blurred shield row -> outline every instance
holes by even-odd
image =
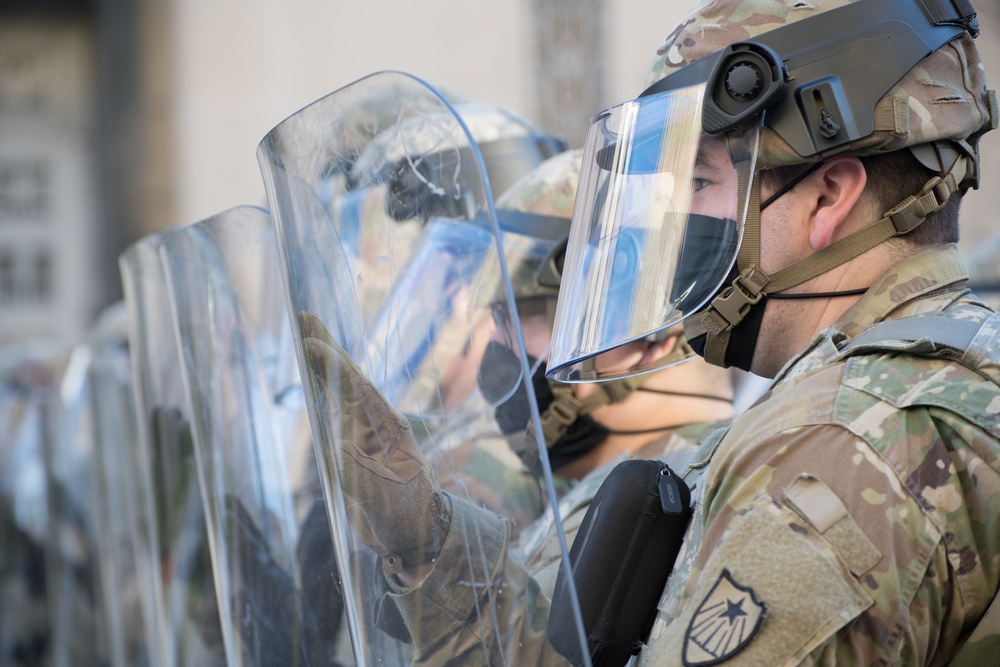
[[[379,605],[387,590],[375,554],[352,521],[330,400],[315,384],[301,381],[306,364],[298,315],[310,313],[393,408],[406,417],[436,478],[452,498],[507,519],[514,551],[519,529],[539,519],[559,525],[551,475],[530,380],[535,360],[525,352],[505,248],[512,262],[543,257],[550,246],[528,247],[503,234],[493,194],[563,147],[512,113],[450,97],[406,73],[380,73],[360,80],[306,107],[273,128],[257,151],[267,193],[267,208],[241,205],[194,224],[146,236],[119,257],[125,302],[107,312],[87,340],[69,350],[39,341],[0,352],[0,665],[410,665],[416,657],[410,640],[380,620]],[[506,606],[489,591],[472,616],[454,622],[469,629],[515,627],[520,619],[504,618]],[[474,530],[465,536],[464,571],[484,583],[493,576]],[[477,467],[484,446],[513,470],[498,489],[493,468]],[[485,641],[473,664],[497,651]],[[491,356],[498,343],[512,354]]]

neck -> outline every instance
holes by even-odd
[[[694,397],[658,394],[649,392],[637,391],[622,402],[603,406],[590,415],[593,419],[612,431],[642,431],[654,429],[644,433],[627,433],[613,432],[592,451],[559,469],[557,474],[572,479],[580,479],[593,470],[627,453],[631,454],[654,442],[665,441],[676,428],[692,423],[724,420],[734,415],[731,402]],[[728,383],[714,387],[688,390],[694,392],[723,396],[731,401],[732,393]],[[675,370],[692,364],[701,366],[703,362],[693,360],[680,365]],[[655,380],[648,383],[652,387],[661,383]],[[682,382],[674,386],[685,386]]]
[[[861,294],[810,299],[768,299],[751,368],[752,373],[769,378],[774,377],[787,362],[804,349],[815,336],[835,323],[860,299]],[[786,291],[791,294],[803,294],[850,291],[870,286],[883,274],[888,265],[883,259],[883,249],[876,248],[820,276]]]

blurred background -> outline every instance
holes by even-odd
[[[255,155],[257,144],[271,128],[296,110],[368,73],[384,69],[400,69],[479,101],[508,106],[551,133],[564,135],[573,147],[580,146],[591,114],[639,94],[655,50],[690,4],[679,0],[445,0],[348,2],[329,0],[0,0],[0,345],[42,335],[69,343],[80,338],[103,308],[122,297],[116,257],[125,247],[144,235],[167,226],[192,224],[238,204],[264,204],[264,193]],[[966,197],[962,249],[974,248],[1000,224],[1000,132],[983,139],[983,189]],[[1000,0],[977,0],[984,35],[977,41],[997,87],[1000,77]]]

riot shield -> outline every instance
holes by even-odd
[[[128,316],[128,337],[139,438],[140,516],[140,551],[151,567],[151,584],[155,599],[159,661],[166,667],[181,665],[217,665],[226,664],[204,512],[191,429],[192,419],[183,389],[179,351],[170,311],[165,275],[159,255],[159,246],[170,231],[147,236],[126,250],[119,259]]]
[[[234,208],[169,235],[159,247],[167,277],[173,318],[181,351],[181,368],[192,419],[192,434],[201,472],[224,639],[229,665],[337,665],[337,641],[343,606],[329,525],[326,518],[281,283],[276,242],[269,215],[263,209],[247,206]]]
[[[52,625],[50,617],[48,559],[49,524],[48,479],[44,440],[52,436],[49,427],[59,401],[58,386],[64,370],[66,354],[57,347],[41,340],[0,349],[0,667],[10,667],[52,663]]]
[[[50,613],[52,617],[53,665],[108,664],[109,658],[100,576],[98,496],[100,479],[97,469],[95,431],[90,407],[94,397],[88,378],[94,350],[86,341],[73,347],[60,387],[60,399],[49,421],[49,437],[45,439],[48,476],[49,532],[48,560]]]
[[[137,547],[140,542],[140,497],[138,454],[138,436],[134,407],[125,304],[118,302],[104,311],[84,349],[88,351],[89,361],[86,371],[87,404],[91,436],[93,441],[95,508],[94,516],[102,614],[107,642],[108,661],[115,667],[158,665],[154,591],[151,585],[150,565]]]
[[[257,150],[275,224],[311,426],[344,583],[352,639],[358,664],[408,664],[414,660],[455,664],[536,664],[557,661],[544,635],[551,591],[538,591],[517,556],[517,527],[527,519],[548,518],[558,524],[554,488],[540,433],[534,393],[483,160],[461,117],[431,86],[409,75],[389,72],[369,76],[306,107],[270,131]],[[362,200],[368,203],[361,224],[378,249],[361,254],[354,251],[340,212]],[[530,499],[527,516],[517,516],[503,503],[490,503],[486,497]],[[562,531],[556,550],[567,560]]]

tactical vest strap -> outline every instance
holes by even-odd
[[[852,339],[840,349],[842,353],[853,352],[871,349],[885,349],[886,341],[898,341],[915,342],[927,339],[937,348],[946,348],[962,356],[968,349],[984,323],[956,319],[945,316],[923,315],[879,322]]]
[[[1000,386],[1000,365],[989,358],[989,352],[1000,347],[1000,313],[994,313],[980,322],[952,317],[942,313],[930,313],[922,315],[914,316],[877,323],[854,338],[838,345],[840,352],[839,359],[860,354],[886,352],[902,353],[932,358],[943,358],[955,361]]]

